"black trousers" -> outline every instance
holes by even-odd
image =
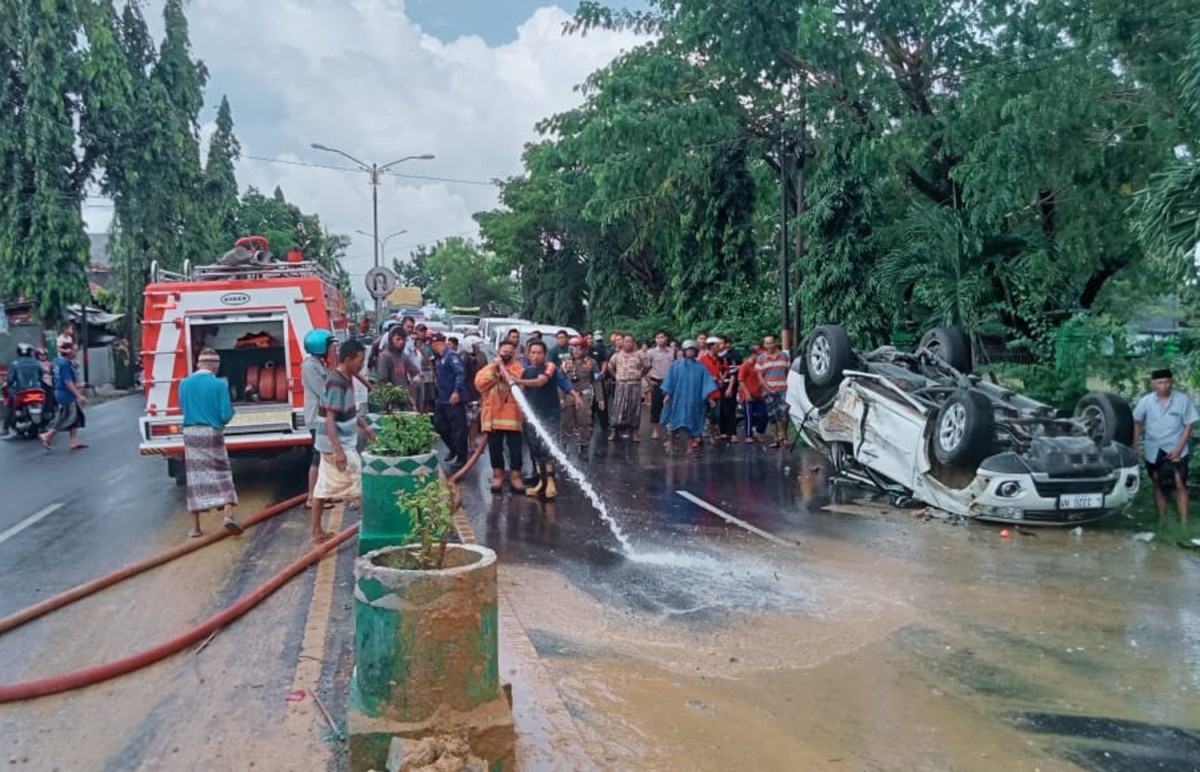
[[[664,399],[664,394],[662,390],[662,381],[651,378],[651,384],[652,388],[651,392],[650,415],[650,422],[653,427],[660,423]]]
[[[454,457],[460,462],[465,462],[468,456],[468,435],[466,415],[466,405],[461,402],[456,405],[445,403],[440,403],[435,406],[433,423],[436,429]]]
[[[737,399],[723,396],[719,399],[718,408],[718,420],[719,434],[723,436],[731,436],[736,435],[737,411]]]
[[[522,466],[522,458],[523,436],[521,431],[499,431],[493,430],[489,435],[489,451],[490,459],[493,470],[505,470],[504,449],[507,444],[510,470],[520,471]]]

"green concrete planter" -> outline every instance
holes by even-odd
[[[406,541],[412,526],[412,519],[408,513],[401,510],[397,503],[397,495],[402,491],[412,492],[438,473],[438,461],[434,452],[413,456],[377,456],[365,451],[362,455],[363,475],[362,486],[363,504],[358,553],[362,555],[385,546],[398,546]]]
[[[515,736],[509,707],[499,680],[496,557],[490,549],[475,545],[448,545],[446,567],[439,570],[414,570],[398,567],[413,547],[386,547],[359,557],[355,563],[355,666],[350,695],[350,753],[352,770],[383,769],[393,740],[416,740],[435,733],[466,736],[473,754],[488,761],[490,769],[511,768]]]

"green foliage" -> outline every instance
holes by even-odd
[[[385,382],[378,382],[372,387],[368,400],[368,407],[371,412],[392,414],[396,411],[404,408],[409,402],[409,394],[406,388]]]
[[[419,570],[439,570],[444,566],[447,542],[454,531],[453,515],[449,492],[439,479],[434,478],[413,492],[402,491],[398,494],[397,505],[412,517],[412,527],[406,538],[407,543],[419,545],[414,554],[415,568]]]
[[[517,309],[519,305],[519,291],[510,267],[494,254],[483,249],[472,241],[457,236],[437,242],[430,250],[419,249],[408,263],[394,262],[402,281],[412,282],[401,286],[420,286],[425,297],[447,307],[480,307],[484,315],[500,315]]]
[[[15,0],[6,6],[0,22],[0,296],[22,296],[36,301],[41,315],[52,322],[63,319],[68,304],[85,300],[88,243],[80,210],[85,184],[92,172],[90,155],[78,151],[73,122],[82,118],[81,102],[77,97],[84,84],[84,54],[80,47],[81,16],[74,0]]]
[[[398,457],[403,456],[414,456],[430,453],[437,438],[429,416],[420,413],[403,412],[388,414],[382,418],[375,440],[367,450],[374,455]]]
[[[1200,55],[1188,0],[1166,0],[1152,8],[1112,3],[1004,4],[989,0],[947,5],[936,0],[715,3],[696,0],[650,0],[647,11],[628,14],[585,1],[567,31],[581,34],[600,27],[656,31],[655,37],[587,78],[582,106],[542,121],[543,140],[526,148],[523,174],[503,183],[500,209],[478,215],[485,245],[519,272],[527,315],[578,323],[585,302],[589,325],[636,327],[645,318],[671,328],[754,326],[753,335],[780,328],[780,284],[788,283],[798,326],[840,322],[865,344],[883,342],[898,328],[915,332],[937,323],[1003,330],[1010,341],[1031,348],[1049,367],[1059,326],[1078,314],[1132,318],[1164,285],[1142,280],[1148,248],[1165,253],[1169,279],[1191,273],[1178,252],[1198,240],[1195,162],[1200,113],[1189,108],[1200,94]],[[780,180],[789,212],[802,208],[795,258],[786,277],[778,269]],[[1152,225],[1135,234],[1129,203],[1138,198]],[[1065,400],[1078,386],[1045,383],[1044,393]],[[1185,61],[1182,75],[1168,63]]]

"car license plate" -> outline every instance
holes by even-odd
[[[1098,509],[1103,507],[1104,498],[1104,494],[1100,493],[1093,493],[1089,494],[1068,494],[1060,495],[1058,502],[1058,508],[1071,510],[1080,509]]]
[[[233,427],[274,424],[290,424],[292,413],[288,410],[268,410],[264,411],[242,410],[236,412],[228,426]]]

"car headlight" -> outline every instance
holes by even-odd
[[[998,484],[995,491],[997,496],[1004,498],[1013,498],[1019,495],[1023,490],[1020,482],[1013,480],[1007,480]]]

